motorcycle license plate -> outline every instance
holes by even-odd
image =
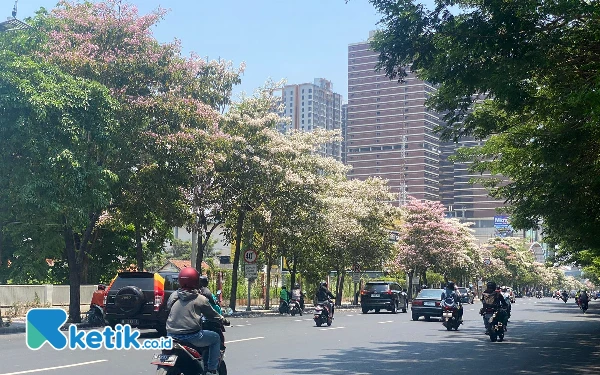
[[[123,324],[135,325],[139,325],[139,320],[137,319],[122,319],[121,322]]]
[[[157,354],[156,353],[153,357],[154,360],[150,363],[154,365],[174,366],[177,359],[177,355]]]
[[[435,302],[424,302],[423,305],[426,306],[435,306]]]
[[[374,298],[379,298],[380,296],[380,294],[371,294],[371,297]]]
[[[443,315],[444,318],[450,318],[452,317],[452,313],[450,312],[444,312]]]

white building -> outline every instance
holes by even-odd
[[[286,132],[291,130],[302,131],[312,131],[316,129],[335,130],[341,131],[342,115],[342,98],[340,94],[333,92],[332,82],[321,78],[316,78],[313,83],[306,83],[294,85],[287,85],[282,89],[281,98],[283,105],[283,112],[280,114],[291,119],[291,123],[280,125],[279,131]],[[334,143],[326,145],[322,151],[325,155],[333,157],[337,160],[341,160],[341,142],[334,142]]]

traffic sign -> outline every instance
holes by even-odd
[[[255,250],[249,249],[244,252],[244,257],[245,263],[250,264],[252,264],[256,262],[258,257],[257,253]]]
[[[256,279],[258,276],[258,268],[256,264],[246,264],[245,267],[245,277],[248,279]]]
[[[361,278],[361,275],[362,274],[354,272],[356,273],[353,273],[352,277],[353,283],[359,283]]]

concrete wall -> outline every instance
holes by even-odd
[[[0,307],[10,307],[17,303],[22,304],[31,303],[37,300],[43,305],[48,304],[55,306],[65,306],[69,305],[69,290],[70,286],[66,285],[0,285]],[[97,285],[82,285],[80,288],[81,300],[81,304],[86,305],[90,302],[94,291],[97,289]]]

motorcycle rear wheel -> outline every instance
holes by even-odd
[[[445,326],[446,326],[447,331],[451,331],[452,329],[452,327],[449,323],[448,321]]]
[[[500,342],[502,342],[504,338],[504,332],[499,332],[498,335],[497,341]]]
[[[490,334],[490,338],[491,342],[496,342],[497,340],[497,336],[496,332],[492,331]]]

